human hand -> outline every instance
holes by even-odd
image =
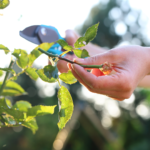
[[[82,47],[82,49],[86,49],[88,52],[90,56],[92,56],[96,54],[105,52],[106,50],[102,48],[99,48],[101,47],[95,45],[91,43],[90,43],[84,47]],[[65,36],[66,41],[68,44],[69,45],[74,46],[74,44],[79,37],[80,37],[75,31],[71,30],[66,30],[66,38]],[[59,60],[57,64],[57,69],[58,67],[59,72],[63,73],[64,72],[68,72],[67,62],[63,60]],[[72,55],[68,54],[64,57],[70,60],[73,60],[74,58],[78,58],[74,55]],[[49,63],[50,65],[50,62]]]
[[[71,30],[66,30],[65,34],[66,32],[66,38],[65,36],[66,41],[68,44],[69,45],[73,46],[76,41],[79,37],[79,36],[75,31]],[[59,72],[63,73],[64,72],[68,72],[67,62],[63,60],[59,60],[57,64],[57,69],[58,67]],[[72,60],[77,57],[73,54],[73,55],[68,54],[64,57],[70,60]]]
[[[98,77],[91,73],[86,71],[84,68],[76,64],[68,64],[69,70],[70,68],[73,74],[76,78],[77,78],[79,82],[85,86],[89,91],[96,93],[103,94],[115,99],[119,100],[123,100],[129,98],[138,84],[150,71],[150,48],[146,48],[139,46],[128,46],[124,47],[119,47],[98,55],[91,57],[83,59],[76,58],[74,61],[80,64],[85,65],[98,65],[102,64],[107,61],[113,65],[113,69],[115,70],[115,74],[113,74],[105,76],[98,76]]]

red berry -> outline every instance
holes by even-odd
[[[97,77],[100,76],[106,75],[99,69],[92,69],[91,73],[97,76]]]

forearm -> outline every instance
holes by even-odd
[[[144,66],[142,67],[146,67],[146,69],[148,73],[143,79],[139,82],[138,87],[149,88],[150,88],[150,47],[145,47],[144,49],[147,51],[146,56],[144,61],[146,62],[147,66],[148,67]]]

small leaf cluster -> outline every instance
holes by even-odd
[[[10,1],[8,0],[0,0],[0,9],[4,9],[5,8],[9,5]]]
[[[39,105],[32,107],[32,106],[29,102],[21,100],[16,102],[12,107],[12,105],[10,100],[4,98],[0,98],[0,113],[1,113],[0,117],[1,123],[0,121],[0,126],[5,127],[3,126],[14,127],[19,126],[21,125],[26,127],[32,130],[33,134],[34,133],[37,131],[38,127],[35,117],[47,114],[53,114],[54,112],[54,108],[57,106],[47,106]]]
[[[89,54],[87,50],[85,49],[81,50],[80,48],[85,46],[91,41],[94,39],[97,33],[97,31],[99,23],[96,24],[92,26],[93,27],[88,28],[84,36],[81,37],[75,42],[74,47],[68,45],[68,43],[61,39],[60,39],[56,42],[59,43],[62,47],[62,48],[66,50],[65,52],[60,55],[63,55],[71,51],[74,52],[75,55],[79,58],[84,58],[89,57]]]
[[[16,64],[21,68],[21,72],[17,73],[12,69],[11,64],[12,66],[12,60],[8,68],[0,68],[0,74],[1,76],[5,70],[6,74],[3,82],[0,82],[0,125],[1,127],[5,126],[10,127],[22,125],[30,129],[35,133],[38,128],[35,117],[47,114],[53,114],[56,106],[44,106],[40,105],[32,107],[30,103],[26,101],[22,100],[18,101],[12,107],[11,101],[5,98],[5,96],[17,96],[21,95],[28,94],[20,85],[15,82],[18,76],[22,74],[22,73],[26,73],[31,79],[36,80],[40,78],[44,81],[50,83],[58,82],[59,86],[58,94],[59,114],[58,112],[59,119],[58,126],[60,130],[64,128],[66,124],[71,117],[73,112],[74,107],[72,98],[67,88],[61,85],[61,81],[67,84],[73,84],[77,82],[76,78],[73,75],[70,70],[66,73],[58,74],[57,64],[58,60],[51,55],[50,60],[52,65],[46,65],[43,69],[39,69],[32,67],[33,63],[42,53],[37,49],[42,48],[45,52],[48,51],[55,42],[51,43],[43,43],[38,46],[34,49],[29,54],[24,50],[20,49],[16,49],[11,53],[16,59]],[[95,38],[97,31],[99,22],[98,24],[94,25],[88,29],[83,37],[81,37],[75,42],[74,47],[69,45],[66,41],[60,39],[57,41],[65,51],[59,56],[62,56],[72,51],[76,56],[80,58],[84,58],[89,57],[88,51],[85,49],[82,50],[81,47],[83,47]],[[1,44],[0,45],[0,50],[4,50],[5,54],[7,54],[11,51],[8,48]],[[11,77],[7,76],[11,73]]]

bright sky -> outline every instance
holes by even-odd
[[[66,29],[73,29],[77,26],[82,24],[88,16],[88,15],[92,6],[95,5],[101,1],[99,0],[94,0],[90,1],[84,0],[34,0],[10,0],[10,4],[6,9],[2,10],[0,10],[0,14],[3,14],[3,16],[0,16],[0,44],[2,44],[6,46],[12,50],[13,52],[14,48],[27,50],[29,52],[34,48],[37,46],[27,41],[19,36],[19,31],[22,30],[27,27],[33,25],[40,25],[42,24],[55,26],[63,37]],[[0,67],[4,67],[4,63],[8,65],[10,56],[4,56],[3,53],[0,53]],[[42,62],[41,66],[44,66],[47,61],[45,58],[44,60],[42,55],[40,63],[41,62]]]
[[[73,29],[78,26],[82,24],[88,16],[88,15],[90,11],[93,6],[100,2],[100,0],[45,0],[10,0],[10,4],[6,9],[2,10],[0,10],[0,14],[3,14],[3,16],[0,15],[0,44],[2,44],[8,47],[13,52],[14,48],[27,50],[29,53],[34,47],[35,49],[36,45],[29,42],[19,36],[19,31],[31,25],[38,25],[42,24],[55,26],[63,37],[66,29]],[[137,9],[142,9],[143,13],[148,14],[150,14],[150,10],[149,7],[150,1],[148,0],[129,0],[131,6]],[[5,56],[2,51],[1,53],[0,51],[0,67],[4,67],[4,66],[9,64],[10,56],[11,55]],[[47,63],[47,60],[43,56],[39,58],[41,60],[36,61],[36,64],[43,66]]]
[[[27,41],[19,36],[19,31],[29,26],[34,25],[40,25],[42,24],[55,26],[63,37],[65,30],[69,29],[73,29],[81,24],[85,21],[88,16],[90,11],[93,6],[100,2],[100,0],[10,0],[10,4],[5,10],[0,10],[0,14],[3,14],[3,16],[0,15],[0,43],[8,47],[13,52],[14,48],[27,50],[29,52],[38,45],[36,45],[31,43]],[[141,9],[144,14],[150,14],[150,10],[149,8],[150,4],[150,0],[129,0],[131,6],[136,9]],[[38,79],[36,83],[39,89],[47,89],[42,91],[47,96],[52,96],[55,91],[49,84],[45,82],[43,84],[42,80]],[[3,51],[0,51],[0,67],[8,66],[11,56],[11,54],[5,55]],[[42,67],[47,65],[47,56],[43,55],[36,61],[37,65]],[[147,31],[148,32],[150,31],[150,27]],[[95,103],[98,102],[95,98]],[[41,97],[43,93],[40,93]],[[102,1],[108,1],[104,0]],[[141,110],[141,108],[138,109]],[[118,112],[119,115],[119,109]],[[55,86],[57,85],[52,85]]]

